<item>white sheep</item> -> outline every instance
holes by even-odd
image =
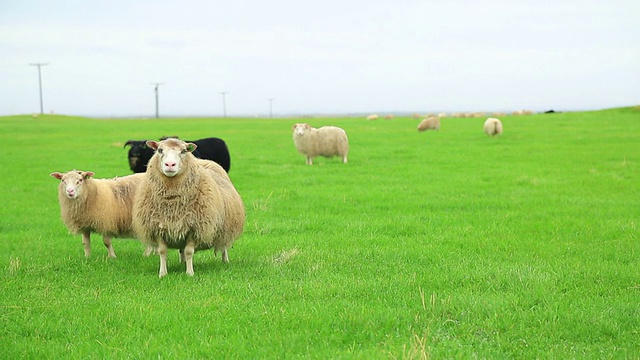
[[[439,130],[440,128],[440,116],[431,115],[426,118],[422,120],[419,124],[417,128],[418,131],[435,130]]]
[[[327,157],[340,156],[343,163],[347,163],[347,157],[349,149],[348,138],[346,132],[341,128],[333,126],[325,126],[316,129],[305,123],[298,123],[293,126],[293,139],[296,149],[302,154],[306,156],[306,164],[312,165],[314,157],[320,156]]]
[[[372,121],[372,120],[376,120],[378,119],[378,115],[376,114],[371,114],[367,116],[366,119]]]
[[[58,187],[58,196],[62,220],[70,232],[74,234],[81,234],[86,258],[90,256],[90,233],[97,233],[102,235],[104,244],[107,248],[109,257],[116,257],[111,241],[112,237],[127,238],[135,237],[131,221],[132,217],[131,213],[134,195],[138,186],[143,178],[142,173],[109,179],[93,179],[94,172],[73,170],[66,173],[54,172],[49,175],[61,181]],[[145,252],[147,256],[152,250],[148,248]]]
[[[503,131],[503,127],[502,123],[499,119],[490,117],[484,122],[484,127],[483,125],[484,131],[485,133],[490,136],[500,135]]]
[[[147,145],[155,150],[135,197],[133,208],[133,226],[141,241],[156,248],[160,257],[159,277],[167,275],[166,257],[168,248],[184,250],[180,260],[186,263],[186,273],[193,277],[193,255],[196,250],[212,249],[222,252],[222,262],[229,262],[227,250],[242,233],[245,220],[245,209],[242,201],[225,170],[213,161],[197,159],[192,153],[197,145],[174,138],[170,138],[159,142],[148,140]]]

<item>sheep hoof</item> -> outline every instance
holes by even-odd
[[[161,270],[159,273],[159,278],[161,278],[165,276],[166,274],[167,276],[167,272],[166,270],[164,271]]]

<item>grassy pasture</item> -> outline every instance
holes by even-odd
[[[350,118],[287,119],[212,119],[102,120],[57,116],[0,116],[3,174],[0,180],[0,358],[359,358],[363,359],[444,358],[640,358],[640,243],[638,239],[640,212],[640,111],[636,107],[601,111],[502,118],[506,133],[495,139],[482,133],[482,119],[443,119],[440,132],[417,133],[415,119],[369,120]],[[195,277],[187,277],[175,251],[169,255],[169,275],[158,280],[158,257],[142,257],[143,246],[134,240],[113,240],[118,259],[108,259],[100,237],[93,235],[92,257],[85,260],[79,236],[70,235],[60,220],[55,181],[48,173],[74,169],[93,170],[98,178],[129,174],[123,143],[129,139],[154,138],[174,134],[189,139],[217,136],[227,140],[232,157],[231,176],[248,209],[245,233],[229,253],[231,264],[225,265],[209,251],[194,255]],[[291,125],[304,121],[316,126],[341,125],[350,136],[349,163],[320,158],[310,167],[292,146]]]

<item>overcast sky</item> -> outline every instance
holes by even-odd
[[[38,70],[29,63],[49,63],[42,67],[44,111],[72,115],[105,116],[153,116],[155,112],[154,82],[165,83],[159,87],[161,115],[222,115],[222,95],[225,91],[228,116],[269,115],[269,98],[273,98],[273,115],[320,113],[438,112],[442,111],[583,110],[640,104],[640,0],[526,0],[329,0],[317,1],[247,0],[189,0],[173,1],[151,0],[66,1],[2,0],[0,4],[0,115],[39,113]]]

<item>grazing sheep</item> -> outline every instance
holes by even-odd
[[[490,117],[485,121],[484,126],[484,131],[487,135],[492,136],[498,135],[502,134],[503,130],[503,126],[500,120],[496,118],[492,118]]]
[[[109,257],[116,257],[111,241],[112,237],[135,237],[131,223],[132,217],[131,213],[134,195],[138,186],[143,178],[144,174],[137,174],[109,179],[93,179],[94,173],[90,171],[73,171],[65,173],[54,172],[49,175],[61,181],[58,187],[58,195],[61,211],[62,220],[70,232],[74,234],[81,234],[86,258],[90,256],[90,233],[98,233],[102,235],[104,244],[107,248]],[[151,253],[148,247],[144,254]]]
[[[426,118],[422,120],[419,124],[417,128],[418,131],[435,130],[439,130],[440,128],[440,117],[433,115],[431,115]]]
[[[228,249],[242,233],[245,220],[245,212],[243,203],[226,172],[216,163],[196,158],[192,153],[197,145],[174,138],[170,138],[159,142],[150,140],[146,144],[156,152],[148,164],[147,170],[136,194],[133,207],[133,226],[141,241],[156,248],[160,256],[159,277],[167,275],[166,257],[168,248],[184,250],[180,260],[186,262],[186,274],[193,276],[193,255],[195,251],[213,248],[214,252],[221,251],[223,262],[228,262]]]
[[[212,137],[191,141],[186,141],[196,144],[197,150],[193,151],[194,156],[202,159],[211,160],[219,164],[228,173],[230,169],[230,157],[228,148],[223,139]],[[131,146],[128,153],[128,157],[130,169],[135,173],[145,172],[149,161],[154,154],[154,150],[150,148],[146,145],[147,140],[128,140],[123,147]],[[161,140],[166,139],[161,137]]]
[[[302,154],[306,156],[306,164],[312,165],[314,157],[320,156],[327,157],[340,156],[343,163],[347,163],[347,158],[349,147],[347,135],[345,131],[341,128],[333,126],[325,126],[317,129],[312,127],[306,123],[298,123],[293,126],[293,139],[296,149]]]
[[[512,115],[529,115],[533,114],[533,111],[529,110],[521,109],[523,110],[517,110],[513,112],[512,111]]]
[[[368,115],[366,119],[371,121],[372,120],[376,120],[378,119],[378,115],[376,114],[371,114],[369,115]]]
[[[391,114],[389,114],[385,116],[384,119],[387,120],[391,120],[395,118],[395,115]]]

